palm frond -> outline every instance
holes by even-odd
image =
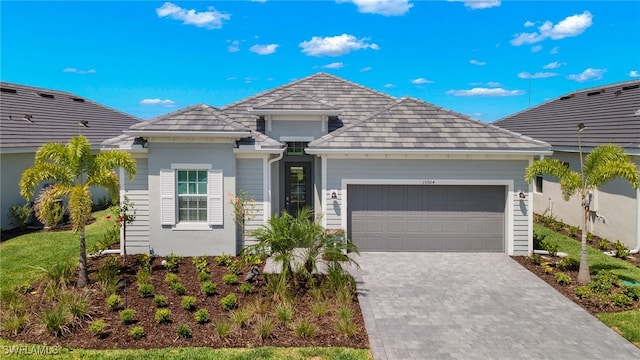
[[[101,172],[105,170],[114,170],[121,167],[128,173],[130,181],[134,179],[136,172],[136,162],[129,153],[119,150],[107,150],[109,151],[104,151],[97,155],[94,162],[94,166],[90,171],[97,171]]]
[[[67,146],[67,149],[69,165],[77,176],[81,176],[83,174],[90,168],[93,161],[93,157],[91,153],[91,147],[90,143],[86,137],[80,135],[75,137],[71,138]]]
[[[596,147],[584,157],[583,173],[588,181],[594,173],[597,173],[597,169],[601,167],[602,165],[612,161],[629,161],[629,157],[625,153],[624,149],[618,145],[612,144],[607,144]]]
[[[70,191],[68,208],[70,212],[70,217],[73,229],[76,232],[82,228],[91,214],[91,210],[92,200],[90,190],[88,185],[77,184]]]
[[[63,184],[70,187],[73,182],[74,177],[69,168],[65,166],[47,162],[40,162],[27,169],[22,173],[19,185],[21,195],[26,199],[29,200],[33,197],[36,187],[43,182],[48,181]]]
[[[545,174],[559,179],[560,184],[564,198],[568,200],[576,191],[582,187],[582,183],[580,174],[571,170],[560,161],[554,158],[545,158],[534,162],[525,170],[525,180],[530,183],[537,176]]]
[[[34,163],[37,164],[45,162],[48,162],[60,165],[61,166],[68,166],[68,160],[67,155],[68,151],[66,145],[59,143],[44,143],[36,152],[35,159]]]
[[[89,174],[87,184],[91,186],[95,186],[103,188],[107,191],[112,201],[113,200],[117,200],[119,195],[119,178],[115,171],[105,169],[101,173],[95,172]]]
[[[627,180],[633,189],[637,189],[640,185],[640,175],[637,166],[628,159],[622,160],[615,159],[599,163],[594,169],[589,179],[592,186],[596,188],[613,179],[620,178]]]

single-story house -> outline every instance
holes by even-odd
[[[542,140],[552,145],[553,157],[565,162],[572,170],[580,171],[580,144],[584,155],[598,145],[610,143],[622,146],[635,164],[640,168],[640,79],[580,90],[566,94],[537,106],[492,123],[498,126]],[[634,190],[625,180],[617,179],[606,184],[591,195],[591,211],[589,231],[614,242],[618,240],[637,252],[640,248],[640,189]],[[581,214],[578,197],[573,197],[568,203],[563,199],[557,179],[541,176],[535,180],[534,195],[534,212],[554,216],[566,223],[581,227]],[[578,134],[578,127],[580,123],[585,126]]]
[[[50,142],[66,143],[74,136],[81,134],[88,138],[97,154],[102,142],[119,134],[124,130],[141,121],[139,119],[71,93],[5,82],[0,82],[0,182],[1,186],[0,203],[0,227],[4,230],[11,228],[8,216],[8,209],[13,205],[26,203],[20,194],[18,182],[23,171],[33,164],[36,150],[45,143]],[[100,189],[93,189],[94,201],[108,195]]]
[[[326,73],[318,73],[220,108],[204,105],[196,105],[132,126],[120,136],[104,143],[105,148],[116,147],[131,152],[137,160],[138,171],[134,181],[123,181],[121,192],[136,204],[137,220],[127,228],[127,253],[143,253],[193,255],[237,254],[244,245],[234,222],[233,207],[228,201],[242,190],[254,198],[255,211],[248,224],[249,231],[265,224],[272,215],[283,211],[294,212],[305,206],[313,208],[317,220],[328,229],[343,229],[362,251],[489,251],[526,256],[532,249],[531,187],[524,180],[524,168],[538,156],[551,154],[550,145],[412,98],[396,98]]]

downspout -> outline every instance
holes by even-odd
[[[636,247],[629,252],[632,254],[636,254],[640,252],[640,188],[636,189]]]
[[[275,158],[268,161],[268,176],[267,180],[268,184],[268,207],[265,212],[271,216],[272,204],[272,164],[282,159],[284,155],[284,153],[286,149],[282,149],[282,152]]]

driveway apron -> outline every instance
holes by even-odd
[[[374,358],[378,360],[393,359],[640,359],[640,350],[574,303],[504,254],[488,253],[362,253],[357,259],[361,269],[352,271],[357,283],[359,299]]]

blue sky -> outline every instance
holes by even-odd
[[[130,114],[146,119],[198,103],[221,106],[320,71],[327,72],[397,97],[410,96],[486,121],[496,120],[574,90],[640,78],[640,1],[515,1],[503,0],[453,1],[372,0],[269,1],[195,1],[191,2],[121,1],[102,2],[88,1],[60,2],[4,1],[0,4],[1,28],[0,78],[5,81],[72,92]]]

